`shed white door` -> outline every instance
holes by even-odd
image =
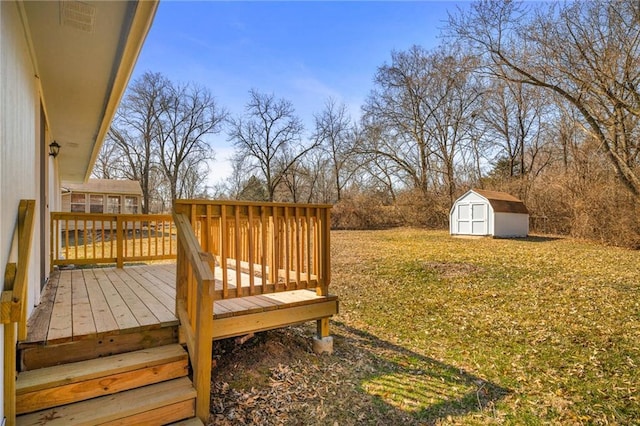
[[[466,204],[460,203],[457,208],[457,216],[456,220],[457,226],[457,234],[471,234],[471,213],[470,204]]]
[[[483,203],[460,203],[457,208],[457,233],[467,235],[487,235],[487,206]]]
[[[471,225],[472,235],[487,235],[487,205],[483,203],[477,204],[471,204]]]

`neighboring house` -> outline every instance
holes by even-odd
[[[62,212],[90,213],[129,214],[137,214],[141,212],[141,208],[142,190],[138,181],[128,180],[96,179],[90,179],[85,183],[76,183],[62,182]]]
[[[0,130],[0,266],[0,276],[5,276],[8,262],[16,262],[18,249],[14,238],[19,201],[23,199],[35,200],[35,224],[29,260],[27,290],[29,312],[39,302],[40,290],[49,275],[49,212],[61,209],[61,181],[82,183],[87,180],[108,128],[126,87],[157,8],[157,1],[131,2],[28,1],[23,2],[1,1],[0,6]],[[5,337],[4,327],[0,327],[0,351],[5,355]],[[58,156],[50,155],[50,145],[55,141],[61,147]],[[6,402],[4,386],[6,379],[0,381],[0,392]],[[5,416],[4,409],[0,406],[0,424]]]
[[[529,229],[529,213],[523,202],[510,194],[502,192],[472,189],[456,200],[453,205],[450,212],[450,231],[451,235],[491,236],[504,238],[527,237]]]

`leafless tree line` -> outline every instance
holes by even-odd
[[[321,202],[335,204],[336,226],[384,226],[402,224],[445,226],[451,201],[472,186],[506,190],[524,199],[531,209],[533,225],[542,231],[575,234],[605,239],[623,224],[628,238],[622,244],[640,244],[640,226],[637,221],[640,192],[640,170],[638,166],[640,147],[640,4],[634,0],[534,4],[483,0],[451,15],[441,46],[430,51],[419,46],[391,53],[391,59],[376,70],[371,91],[357,120],[350,116],[346,106],[330,98],[307,130],[290,101],[251,89],[244,113],[230,118],[205,89],[174,85],[159,75],[147,74],[130,89],[111,131],[98,167],[103,176],[124,176],[140,180],[144,190],[164,190],[171,198],[204,195],[205,163],[198,160],[214,156],[205,144],[206,136],[223,128],[236,151],[233,177],[215,191],[218,196],[265,201]],[[193,126],[185,126],[185,111],[193,113],[206,104]]]
[[[158,73],[146,72],[130,86],[117,112],[93,171],[94,176],[100,178],[116,178],[136,180],[140,182],[143,194],[142,213],[165,211],[170,210],[172,201],[179,198],[195,198],[201,195],[208,171],[208,161],[215,158],[208,137],[219,132],[228,113],[218,105],[209,89],[193,84],[177,84]]]

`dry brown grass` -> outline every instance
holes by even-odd
[[[214,418],[217,423],[310,424],[635,424],[640,417],[640,373],[640,253],[568,239],[530,238],[526,240],[452,239],[446,233],[411,229],[381,231],[344,231],[332,233],[333,291],[341,297],[341,311],[331,325],[336,341],[335,355],[316,357],[310,350],[311,325],[262,334],[240,348],[232,345],[220,359],[214,383],[220,398]]]

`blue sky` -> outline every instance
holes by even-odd
[[[291,101],[309,133],[313,130],[313,114],[320,113],[329,96],[347,105],[354,119],[359,116],[360,107],[373,87],[373,78],[378,67],[389,61],[392,50],[405,50],[415,44],[431,49],[440,43],[439,34],[447,19],[447,11],[455,12],[457,7],[467,7],[468,2],[422,1],[405,2],[389,1],[364,2],[360,1],[336,2],[205,1],[199,2],[165,1],[160,3],[155,19],[134,72],[134,78],[146,71],[160,72],[172,80],[182,82],[195,82],[209,88],[219,103],[235,115],[242,113],[250,88]],[[214,183],[228,175],[231,170],[226,159],[232,154],[232,145],[223,133],[212,138],[217,159],[211,166],[210,182]]]

